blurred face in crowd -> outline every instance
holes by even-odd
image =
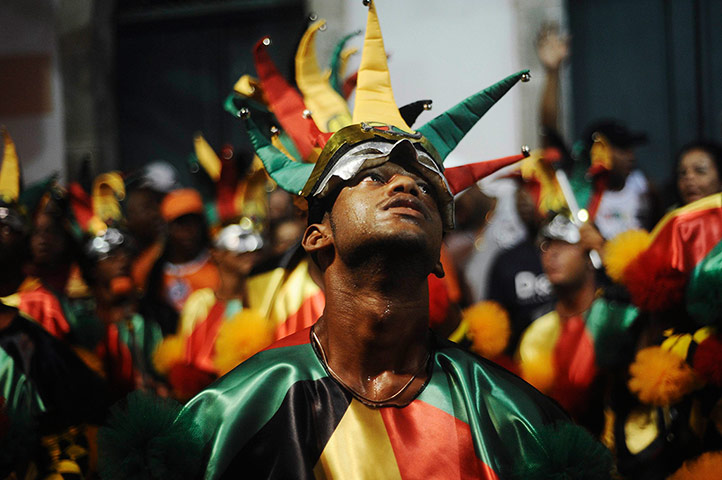
[[[577,244],[571,244],[561,240],[551,239],[544,239],[541,243],[541,260],[543,268],[551,284],[555,287],[572,287],[577,285],[581,285],[589,271],[590,267],[587,253],[581,245]]]
[[[194,214],[188,214],[171,221],[168,227],[168,238],[169,248],[171,249],[172,261],[179,262],[184,262],[192,260],[199,255],[205,246],[206,235],[204,231],[205,227],[205,223],[200,215]]]
[[[523,184],[519,184],[515,194],[515,201],[518,214],[521,221],[526,227],[534,230],[538,227],[541,220],[538,213],[534,199],[530,191]]]
[[[631,172],[634,169],[636,161],[634,150],[630,147],[618,147],[611,144],[612,162],[612,174],[620,178],[626,178]]]
[[[97,262],[96,269],[96,277],[98,282],[104,285],[110,285],[113,279],[121,277],[129,277],[131,269],[131,256],[129,251],[124,248],[118,248],[109,253],[107,257]]]
[[[260,257],[260,251],[237,253],[219,248],[212,248],[211,255],[214,262],[218,266],[220,270],[229,272],[237,275],[241,277],[246,277]]]
[[[42,212],[36,219],[31,237],[30,244],[33,260],[36,265],[40,265],[47,266],[60,264],[71,259],[66,258],[66,252],[68,248],[68,244],[66,235],[59,220],[54,216]]]
[[[127,227],[131,234],[142,244],[148,244],[154,241],[160,233],[163,225],[163,221],[160,211],[160,200],[155,192],[149,189],[142,188],[129,192],[126,205],[126,217]]]
[[[683,154],[678,164],[677,187],[683,204],[688,204],[712,194],[722,191],[722,184],[720,174],[717,169],[714,161],[709,153],[700,149],[692,149]]]

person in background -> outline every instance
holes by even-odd
[[[687,144],[681,148],[677,156],[676,177],[676,185],[681,205],[686,205],[709,195],[722,191],[722,145],[715,142],[705,141],[695,141]]]
[[[200,195],[195,189],[178,189],[166,195],[161,205],[161,212],[168,227],[168,237],[163,253],[152,269],[144,302],[151,308],[165,305],[170,306],[175,313],[161,322],[159,315],[151,315],[158,319],[165,334],[174,333],[176,329],[177,315],[182,309],[188,297],[193,291],[203,288],[216,288],[218,284],[218,269],[211,261],[209,250],[209,234],[204,214],[204,206]]]
[[[139,173],[128,180],[124,208],[126,226],[129,234],[133,239],[136,251],[132,263],[132,277],[136,286],[141,292],[145,290],[147,279],[153,265],[160,256],[163,250],[165,224],[160,209],[163,197],[169,192],[178,188],[177,174],[172,166],[164,162],[158,161],[145,166]]]
[[[515,196],[517,213],[526,230],[526,235],[523,240],[511,248],[499,254],[492,265],[490,273],[489,300],[498,302],[509,314],[511,334],[506,350],[509,355],[515,351],[521,333],[532,321],[537,310],[552,301],[553,297],[552,287],[542,267],[537,239],[542,220],[532,195],[526,187],[525,182],[520,178],[517,182],[517,189]]]
[[[240,221],[227,225],[216,234],[210,252],[213,263],[218,267],[219,281],[217,288],[204,288],[197,290],[190,295],[182,311],[178,335],[165,338],[155,355],[156,366],[169,380],[176,398],[186,400],[250,356],[271,343],[275,326],[249,307],[246,279],[253,266],[258,262],[264,244],[263,239],[247,216]]]
[[[104,381],[84,363],[67,344],[52,335],[35,321],[17,308],[17,290],[24,277],[21,268],[27,253],[27,229],[20,209],[16,203],[1,201],[0,209],[0,284],[0,399],[0,476],[11,478],[31,478],[33,474],[43,478],[73,478],[70,473],[88,475],[92,469],[89,452],[89,425],[99,425],[104,419],[109,403]]]
[[[589,235],[583,235],[579,228],[570,221],[567,215],[558,213],[543,225],[540,235],[541,263],[555,294],[556,301],[550,304],[548,312],[535,319],[522,334],[515,357],[523,378],[559,402],[576,421],[598,436],[603,426],[603,409],[604,373],[628,361],[635,344],[629,333],[636,319],[636,310],[628,305],[599,295],[596,272],[590,260]]]
[[[131,239],[127,233],[115,227],[107,227],[86,239],[82,264],[83,275],[92,292],[92,312],[84,312],[86,318],[93,316],[101,331],[99,338],[93,350],[102,364],[102,370],[114,399],[122,399],[128,392],[138,389],[164,393],[168,390],[160,380],[160,376],[153,370],[152,353],[163,337],[161,329],[157,322],[140,314],[138,296],[131,275],[131,254],[133,250]]]
[[[659,217],[657,197],[644,174],[635,167],[636,158],[634,148],[648,141],[646,134],[631,131],[621,122],[615,119],[601,119],[585,127],[580,150],[574,159],[569,158],[562,162],[561,168],[567,170],[579,207],[587,209],[589,217],[604,238],[609,239],[624,231],[640,228],[650,229]],[[560,35],[556,26],[547,24],[540,32],[536,44],[538,57],[544,68],[545,78],[540,110],[540,117],[545,147],[553,139],[559,138],[558,127],[560,69],[569,55],[568,39]]]

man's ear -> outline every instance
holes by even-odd
[[[302,245],[308,254],[317,254],[322,250],[332,245],[333,241],[332,238],[330,225],[327,222],[310,224],[305,231],[302,238]]]
[[[442,279],[445,275],[444,269],[440,259],[439,259],[433,269],[432,272],[437,277]]]

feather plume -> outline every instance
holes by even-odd
[[[216,342],[214,364],[219,375],[223,375],[271,343],[273,339],[273,328],[266,319],[254,310],[244,309],[235,315],[220,327]]]
[[[668,268],[660,269],[661,260],[647,251],[641,254],[628,265],[624,272],[623,282],[629,291],[633,303],[641,309],[646,311],[655,312],[666,310],[681,302],[683,298],[688,277],[680,271]]]
[[[629,264],[643,251],[649,246],[651,239],[650,235],[646,230],[629,230],[618,235],[605,244],[604,251],[604,262],[607,273],[611,279],[618,283],[622,283],[624,271]]]
[[[511,333],[509,317],[508,312],[496,301],[482,301],[464,311],[464,319],[468,325],[467,335],[472,342],[471,349],[482,356],[492,359],[502,353],[507,346]]]
[[[130,393],[125,401],[111,408],[110,417],[106,425],[98,431],[98,450],[103,453],[99,458],[99,469],[103,480],[137,479],[142,480],[171,479],[188,479],[195,478],[198,471],[204,443],[201,432],[190,417],[179,416],[182,406],[174,400],[161,398],[145,392],[137,391]]]
[[[156,371],[162,375],[168,375],[174,364],[183,362],[185,356],[186,344],[186,338],[180,335],[171,335],[162,340],[156,348],[153,354],[153,363]]]
[[[666,406],[676,403],[693,390],[697,382],[693,370],[678,355],[655,346],[646,348],[638,352],[634,362],[629,367],[630,378],[628,382],[629,389],[644,403],[659,406]]]

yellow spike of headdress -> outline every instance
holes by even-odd
[[[303,95],[306,106],[312,111],[314,121],[322,132],[334,132],[350,124],[351,118],[346,102],[333,88],[321,72],[317,61],[315,45],[315,34],[326,24],[325,20],[320,20],[308,27],[299,44],[295,58],[296,72],[296,82]]]
[[[194,137],[194,147],[196,156],[200,164],[206,171],[211,179],[215,182],[219,180],[221,172],[221,161],[215,152],[205,139],[199,132]]]
[[[14,142],[6,129],[3,125],[1,128],[4,142],[4,151],[2,163],[0,170],[0,197],[13,202],[18,200],[20,188],[20,179],[18,158]]]
[[[108,172],[97,176],[93,184],[91,197],[94,216],[90,222],[89,229],[92,233],[97,234],[104,230],[103,226],[109,223],[118,223],[122,218],[122,212],[119,201],[125,198],[125,187],[122,175],[118,172]]]
[[[369,0],[367,22],[361,62],[358,74],[355,103],[353,111],[353,123],[357,124],[363,122],[388,124],[408,132],[412,131],[400,115],[392,90],[385,49],[378,18],[373,0]]]

